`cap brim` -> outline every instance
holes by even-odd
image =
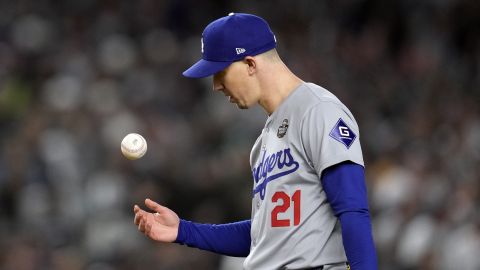
[[[195,78],[202,78],[210,76],[216,73],[221,71],[230,65],[233,62],[219,62],[209,61],[202,59],[196,63],[190,67],[190,68],[183,72],[184,77]]]

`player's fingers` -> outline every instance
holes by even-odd
[[[140,219],[142,218],[142,214],[141,213],[137,213],[134,218],[134,223],[135,225],[139,225]]]
[[[137,226],[138,225],[141,218],[143,218],[143,217],[148,215],[149,213],[143,210],[142,211],[139,207],[139,210],[136,212],[134,222]]]
[[[145,235],[149,236],[147,235],[149,235],[152,228],[152,224],[148,223],[145,225],[145,233],[144,231]]]
[[[134,210],[133,208],[134,212],[135,213],[136,213],[141,210],[139,206],[138,205],[134,205]]]
[[[150,213],[143,210],[139,207],[137,206],[138,208],[135,213],[135,220],[136,222],[134,223],[138,225],[138,223],[137,219],[144,216],[148,216]]]
[[[145,201],[145,205],[150,209],[156,212],[160,213],[164,211],[165,207],[164,207],[152,200],[147,198]]]
[[[138,226],[138,230],[143,233],[144,231],[145,233],[145,223],[143,218],[142,218],[139,223]]]

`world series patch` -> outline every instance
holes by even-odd
[[[331,131],[329,135],[334,139],[342,143],[348,148],[352,145],[355,140],[357,136],[356,135],[347,125],[344,121],[340,118],[335,125]]]
[[[288,119],[284,119],[281,126],[278,128],[277,133],[277,137],[279,138],[283,138],[286,133],[288,129],[289,124],[288,123]]]

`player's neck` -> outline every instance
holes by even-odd
[[[271,115],[290,94],[292,92],[300,85],[303,81],[294,74],[282,63],[281,66],[277,66],[273,71],[269,73],[262,83],[262,96],[259,103],[263,108],[269,116]]]

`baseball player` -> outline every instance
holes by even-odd
[[[349,109],[330,92],[317,85],[303,81],[290,71],[277,54],[275,37],[266,21],[259,17],[248,14],[232,13],[209,24],[202,34],[202,59],[183,73],[185,77],[200,78],[213,75],[213,88],[229,97],[229,101],[244,109],[260,104],[268,115],[266,123],[251,152],[250,159],[253,182],[251,219],[228,224],[201,224],[181,219],[171,210],[149,199],[144,202],[153,213],[142,210],[138,205],[134,206],[135,217],[134,221],[139,230],[154,240],[165,242],[174,242],[226,255],[245,257],[244,269],[342,269],[365,270],[377,269],[376,257],[367,202],[363,162],[358,125]]]

